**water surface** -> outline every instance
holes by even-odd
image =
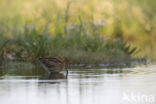
[[[147,66],[144,66],[132,68],[115,68],[107,69],[109,68],[91,69],[80,68],[69,70],[69,74],[67,80],[64,73],[56,74],[47,77],[46,73],[40,74],[37,69],[31,73],[21,74],[22,70],[18,72],[11,71],[11,73],[4,72],[1,69],[0,80],[0,104],[156,104],[156,65],[151,65]]]

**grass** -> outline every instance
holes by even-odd
[[[13,36],[13,37],[9,38],[9,41],[6,47],[3,48],[7,51],[4,53],[6,53],[3,57],[9,58],[10,56],[14,60],[29,61],[34,63],[38,62],[36,60],[40,57],[49,57],[47,56],[56,57],[60,57],[58,58],[66,57],[69,59],[71,64],[93,64],[97,65],[102,64],[115,64],[128,63],[131,59],[131,55],[135,53],[136,52],[136,48],[131,48],[131,46],[126,43],[122,42],[122,40],[118,39],[106,39],[109,37],[101,37],[98,32],[99,32],[99,28],[95,27],[96,25],[92,23],[88,23],[88,28],[84,28],[82,25],[84,24],[76,24],[72,25],[72,29],[68,29],[70,27],[67,27],[67,32],[66,34],[58,34],[54,36],[53,36],[45,31],[41,32],[37,30],[37,27],[33,26],[24,25],[23,29],[20,30],[20,29],[12,32]],[[94,31],[92,31],[88,32],[88,31],[94,29]]]
[[[105,63],[108,64],[112,64],[129,63],[133,57],[141,57],[145,56],[150,57],[155,57],[155,32],[155,8],[155,1],[153,0],[149,1],[145,0],[141,3],[137,0],[133,1],[129,0],[112,0],[104,1],[96,0],[88,1],[90,0],[82,1],[84,0],[74,1],[75,0],[67,1],[58,1],[54,0],[40,1],[23,0],[23,1],[16,0],[8,3],[8,1],[2,0],[0,3],[0,11],[7,11],[0,16],[0,63],[3,59],[8,60],[14,60],[29,61],[35,63],[38,58],[41,57],[51,56],[56,57],[66,57],[74,64],[101,64]]]
[[[25,77],[30,76],[37,76],[39,75],[44,76],[44,74],[46,74],[44,70],[40,68],[36,68],[35,65],[31,64],[33,63],[28,62],[14,61],[10,61],[6,60],[8,61],[4,61],[0,67],[0,76],[6,75],[5,76],[9,75],[12,76],[18,76],[16,75],[21,76],[27,76]]]

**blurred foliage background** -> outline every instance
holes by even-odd
[[[66,33],[68,29],[71,29],[74,24],[82,24],[79,22],[83,22],[83,24],[88,23],[92,21],[96,27],[104,25],[104,28],[98,30],[99,34],[104,37],[113,38],[118,38],[127,43],[136,47],[141,51],[136,54],[135,53],[135,57],[143,57],[156,58],[156,15],[155,17],[156,10],[155,5],[156,7],[156,1],[154,0],[96,0],[40,0],[0,0],[0,34],[3,34],[3,37],[11,37],[15,36],[12,34],[13,30],[15,34],[17,28],[22,30],[24,25],[29,24],[33,30],[35,26],[35,31],[40,32],[46,30],[49,34],[54,35],[62,34],[62,32]],[[5,44],[5,41],[2,43]]]

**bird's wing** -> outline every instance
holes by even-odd
[[[60,66],[61,66],[62,63],[52,60],[46,60],[42,62],[48,67],[51,68],[53,67],[54,68]]]
[[[59,59],[55,58],[50,58],[47,60],[52,61],[56,63],[61,63],[63,62]]]

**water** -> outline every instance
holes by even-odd
[[[69,71],[69,74],[67,80],[64,74],[57,74],[50,76],[35,74],[31,73],[31,75],[24,76],[19,73],[17,74],[9,74],[5,73],[1,74],[0,79],[0,104],[156,104],[156,65],[149,65],[151,66],[146,66],[131,68],[121,68],[123,69],[117,68],[109,69],[105,68],[99,69],[74,69]]]

